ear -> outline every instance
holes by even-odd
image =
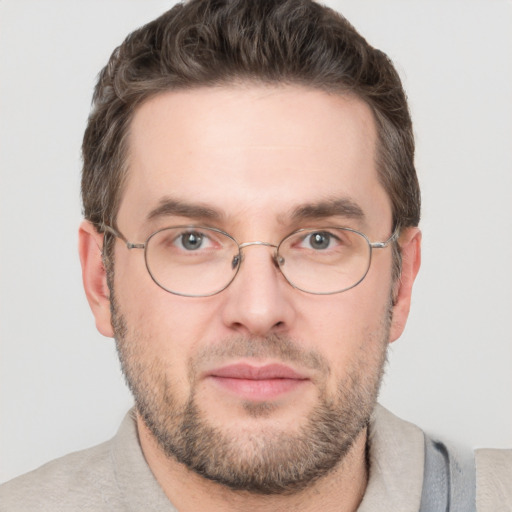
[[[108,288],[105,269],[102,258],[103,234],[98,232],[92,223],[88,221],[83,221],[80,226],[79,231],[79,253],[82,269],[82,275],[83,283],[88,302],[95,318],[97,330],[105,336],[110,337],[114,336],[111,320],[110,305],[110,292]]]
[[[393,313],[390,334],[390,342],[395,341],[402,333],[405,327],[410,308],[412,290],[413,284],[420,267],[421,259],[421,231],[417,228],[406,228],[401,235],[399,241],[402,258],[402,263],[401,274],[396,283],[394,289],[394,300]]]

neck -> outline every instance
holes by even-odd
[[[198,510],[207,510],[211,512],[251,512],[255,510],[262,512],[270,511],[275,512],[294,510],[298,512],[318,511],[327,512],[355,512],[360,504],[366,488],[368,473],[366,452],[367,430],[362,431],[342,461],[326,475],[316,481],[304,490],[294,494],[278,495],[263,495],[242,491],[235,491],[200,476],[172,458],[165,455],[142,420],[138,416],[137,424],[141,446],[146,460],[159,484],[176,509],[182,512],[194,512]]]

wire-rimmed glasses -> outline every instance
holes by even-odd
[[[165,227],[151,234],[144,243],[130,243],[121,233],[109,226],[104,226],[104,230],[125,242],[127,249],[143,249],[147,269],[154,282],[163,289],[173,294],[190,297],[207,297],[219,293],[229,286],[240,269],[243,259],[243,250],[252,245],[266,246],[274,249],[272,257],[276,266],[291,286],[304,292],[319,295],[326,295],[344,292],[358,285],[365,277],[370,267],[373,249],[386,248],[399,237],[398,228],[385,242],[371,242],[365,234],[354,229],[343,227],[309,228],[296,230],[288,235],[277,245],[266,242],[256,241],[239,244],[234,237],[218,228],[188,225]]]

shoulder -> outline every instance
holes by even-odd
[[[377,405],[370,420],[368,436],[368,446],[369,478],[365,494],[357,512],[365,512],[385,510],[395,511],[402,510],[418,510],[421,498],[423,479],[424,447],[424,435],[421,429],[414,425],[397,417],[382,406]]]
[[[512,510],[512,449],[479,449],[475,451],[475,456],[477,480],[477,503],[479,512],[503,512]]]
[[[116,434],[110,441],[89,449],[67,455],[0,486],[0,512],[74,512],[78,510],[82,512],[122,512],[127,510],[162,511],[177,512],[159,485],[146,462],[140,446],[134,414],[132,410],[127,413]]]
[[[33,511],[53,511],[51,512],[74,510],[97,510],[100,503],[110,500],[116,493],[116,485],[111,454],[111,440],[92,448],[70,454],[50,462],[33,471],[12,480],[0,486],[0,512]]]
[[[433,495],[436,499],[443,496],[458,510],[474,510],[475,498],[475,478],[476,480],[476,511],[481,512],[512,512],[512,449],[485,449],[473,450],[442,439],[437,436],[432,437],[414,425],[399,419],[381,407],[377,407],[370,425],[370,479],[367,490],[376,490],[374,504],[367,510],[382,510],[382,503],[393,503],[393,507],[386,506],[385,510],[399,510],[401,505],[397,500],[405,495],[409,500],[414,494],[415,503],[405,509],[418,511],[421,497],[422,504],[431,502]],[[377,483],[384,482],[378,490]],[[365,498],[363,505],[370,501]]]

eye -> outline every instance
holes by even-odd
[[[309,234],[305,236],[300,244],[302,248],[318,250],[325,250],[331,248],[340,244],[341,242],[339,238],[333,234],[329,232],[325,231],[317,231]]]
[[[200,249],[204,249],[211,246],[211,241],[207,235],[198,231],[191,231],[180,234],[175,240],[174,244],[183,249],[187,251],[196,251]]]

